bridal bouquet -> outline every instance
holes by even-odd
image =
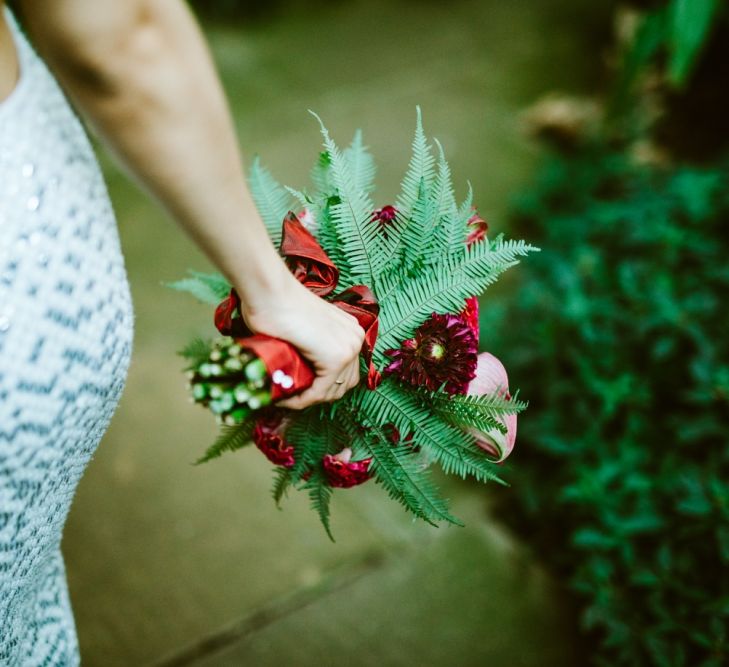
[[[194,272],[171,286],[217,306],[213,320],[221,337],[211,341],[195,340],[180,353],[190,361],[187,370],[193,400],[213,412],[222,428],[219,437],[199,461],[204,462],[252,443],[276,466],[273,494],[277,504],[291,487],[306,490],[330,538],[329,503],[334,488],[348,488],[372,479],[416,516],[432,524],[442,521],[459,524],[431,480],[430,467],[436,462],[447,472],[483,480],[498,480],[497,465],[512,451],[516,432],[516,414],[526,406],[509,393],[506,372],[498,360],[488,353],[479,354],[478,295],[533,248],[522,241],[487,238],[487,226],[473,207],[471,190],[460,207],[455,201],[449,167],[438,141],[436,155],[424,136],[419,108],[412,156],[396,203],[376,208],[371,198],[375,167],[359,132],[344,151],[333,142],[320,119],[324,148],[312,171],[313,189],[300,191],[280,186],[256,159],[250,173],[250,189],[271,237],[293,274],[310,290],[356,317],[366,333],[361,355],[362,382],[340,400],[299,411],[277,408],[277,401],[309,387],[315,376],[308,362],[286,341],[249,332],[241,316],[238,295],[221,275]]]

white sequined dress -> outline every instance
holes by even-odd
[[[131,352],[132,318],[130,295],[114,216],[100,171],[86,134],[56,82],[21,33],[9,11],[5,9],[22,68],[19,83],[11,95],[0,103],[0,664],[4,667],[72,666],[79,663],[78,645],[60,548],[63,527],[79,479],[107,427],[122,391]]]

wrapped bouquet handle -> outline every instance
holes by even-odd
[[[232,337],[241,350],[249,352],[262,362],[270,382],[270,400],[274,402],[300,392],[311,386],[315,378],[315,373],[308,361],[289,342],[263,334],[253,334],[246,325],[241,314],[241,301],[234,287],[228,295],[217,307],[214,319],[216,327],[222,335]],[[305,228],[295,214],[289,210],[283,221],[280,252],[295,278],[315,294],[323,298],[331,296],[338,283],[339,271],[311,233]],[[362,356],[368,367],[367,386],[372,389],[380,382],[380,375],[371,360],[377,338],[379,306],[373,292],[366,285],[355,285],[330,298],[331,303],[356,318],[365,333],[362,349]]]

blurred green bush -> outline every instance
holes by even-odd
[[[729,162],[710,168],[647,168],[634,165],[624,154],[594,146],[549,160],[538,179],[515,203],[515,221],[520,233],[544,250],[520,268],[522,282],[483,322],[493,345],[504,357],[514,382],[529,400],[509,478],[514,489],[501,513],[568,581],[584,603],[582,621],[595,635],[594,662],[599,665],[717,666],[729,664],[729,367]]]

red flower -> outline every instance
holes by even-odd
[[[332,487],[341,488],[349,488],[363,483],[368,480],[371,476],[368,470],[372,458],[358,461],[351,461],[352,449],[346,448],[336,455],[325,454],[322,463],[327,480]]]
[[[467,227],[469,231],[466,241],[467,246],[485,239],[488,229],[488,223],[480,217],[475,208],[474,207],[474,212],[467,222]]]
[[[295,463],[294,454],[294,447],[284,439],[285,421],[278,416],[269,414],[257,421],[254,428],[252,438],[254,443],[259,449],[272,463],[288,468],[292,467]]]
[[[464,308],[461,312],[461,318],[472,330],[478,342],[479,334],[479,303],[476,296],[473,296],[466,299],[466,303]]]
[[[395,219],[398,211],[393,205],[387,205],[383,207],[375,210],[372,215],[372,218],[380,223],[382,227],[392,223]]]
[[[380,230],[385,238],[388,236],[386,228],[394,223],[398,212],[396,208],[390,205],[385,206],[375,210],[372,215],[372,219],[379,223]]]
[[[474,378],[477,361],[477,342],[475,332],[459,316],[451,314],[434,314],[416,330],[414,337],[403,342],[399,349],[385,351],[393,360],[385,369],[386,373],[395,374],[404,382],[417,386],[422,386],[434,391],[445,385],[445,391],[451,394],[461,394],[466,392],[469,382]]]

